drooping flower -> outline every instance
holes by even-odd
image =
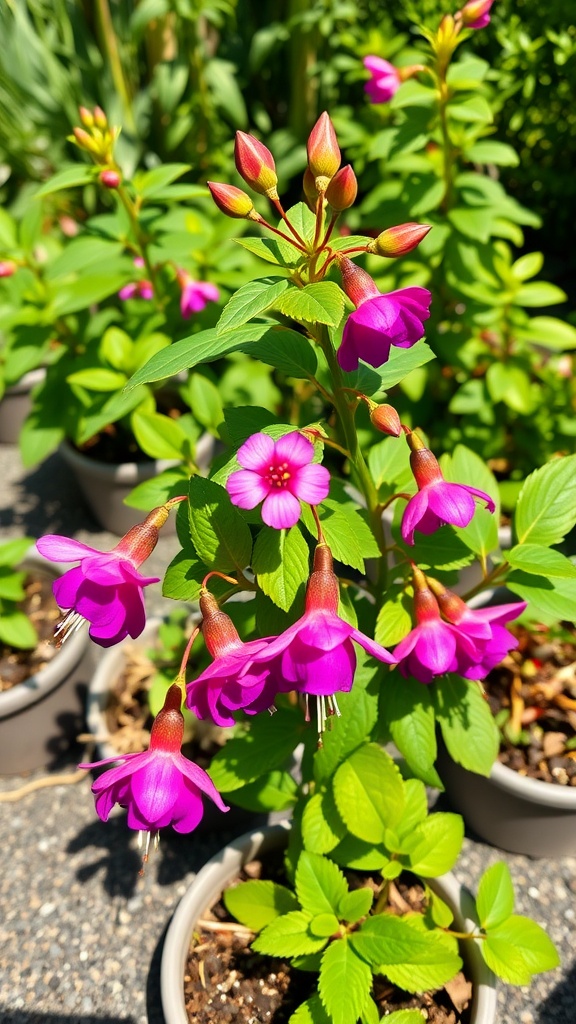
[[[388,360],[391,346],[409,348],[424,336],[423,322],[430,316],[431,293],[427,289],[416,286],[401,289],[382,295],[370,275],[346,258],[340,258],[339,263],[345,292],[358,308],[347,318],[338,355],[338,362],[344,371],[352,371],[358,368],[360,358],[374,367],[380,367]]]
[[[401,85],[399,70],[392,64],[386,60],[374,55],[369,55],[364,58],[363,62],[364,66],[372,77],[365,83],[364,88],[372,104],[386,103],[390,101]]]
[[[293,527],[301,516],[300,500],[315,506],[325,499],[329,491],[329,472],[325,467],[312,463],[315,448],[300,432],[295,431],[285,435],[275,442],[265,433],[255,433],[238,449],[237,458],[243,469],[233,472],[228,478],[226,487],[233,503],[244,509],[253,509],[262,501],[262,518],[266,524],[276,529]]]
[[[181,750],[184,728],[184,720],[180,709],[182,694],[180,686],[174,683],[168,690],[164,705],[153,724],[149,749],[140,753],[132,753],[78,766],[87,770],[120,761],[120,765],[101,775],[92,785],[96,810],[102,821],[107,821],[112,808],[116,803],[127,809],[127,825],[133,829],[155,833],[161,828],[171,825],[177,833],[187,833],[197,827],[203,815],[204,808],[202,794],[207,795],[223,813],[228,809],[208,775],[204,770],[183,756]]]
[[[207,648],[214,660],[200,675],[187,686],[187,706],[200,719],[212,719],[217,725],[225,727],[234,725],[234,712],[241,710],[251,715],[271,708],[280,686],[280,678],[275,666],[253,663],[254,656],[268,647],[269,640],[265,639],[243,642],[229,616],[219,609],[216,599],[204,588],[200,598],[200,608],[203,617],[202,630]]]
[[[419,491],[408,501],[402,517],[401,534],[405,543],[413,545],[415,529],[427,536],[446,524],[465,528],[470,522],[476,509],[475,498],[483,501],[490,512],[494,512],[495,504],[491,497],[483,491],[468,485],[452,483],[445,480],[439,465],[434,455],[415,434],[408,434],[408,442],[411,448],[410,463]]]
[[[146,279],[139,279],[122,287],[118,293],[118,297],[124,301],[135,297],[150,300],[154,297],[153,287],[151,282]],[[140,256],[136,256],[133,260],[134,266],[138,269],[143,269],[145,266],[145,260]]]
[[[217,287],[209,282],[196,281],[184,270],[179,269],[177,273],[177,279],[181,289],[180,306],[181,314],[184,319],[188,319],[191,315],[202,311],[209,302],[216,302],[219,298],[219,292]]]
[[[137,572],[140,566],[152,552],[157,542],[159,529],[167,519],[169,512],[168,505],[152,510],[143,522],[132,528],[110,552],[101,552],[76,540],[56,535],[46,535],[36,542],[37,549],[45,557],[54,562],[80,562],[78,566],[70,569],[54,582],[53,590],[56,601],[67,613],[56,628],[55,637],[59,644],[86,620],[90,623],[89,635],[99,646],[110,647],[128,636],[138,637],[145,626],[143,587],[159,581],[159,577],[146,577]]]
[[[327,715],[339,713],[335,693],[349,691],[352,687],[356,664],[356,655],[352,641],[356,642],[375,658],[390,665],[396,661],[389,652],[358,629],[341,619],[337,613],[339,597],[338,579],[334,573],[332,555],[329,547],[324,543],[319,543],[314,554],[314,567],[307,586],[304,615],[254,656],[254,665],[277,663],[282,680],[281,689],[285,691],[296,690],[304,695],[317,697],[319,733],[323,731]]]
[[[464,26],[471,29],[480,29],[486,27],[490,21],[490,11],[494,0],[469,0],[458,13]]]
[[[413,676],[421,682],[427,684],[431,683],[436,676],[449,672],[461,672],[461,668],[472,663],[478,656],[474,642],[455,626],[442,620],[438,603],[423,573],[415,567],[413,572],[414,578],[414,610],[416,625],[394,650],[393,655],[400,671],[404,677]]]

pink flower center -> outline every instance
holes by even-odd
[[[265,476],[266,481],[270,488],[286,488],[291,477],[291,473],[289,470],[289,464],[285,460],[284,462],[270,465]]]

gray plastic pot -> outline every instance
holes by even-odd
[[[179,464],[176,460],[149,460],[142,462],[129,462],[116,465],[97,461],[76,450],[67,440],[60,445],[59,451],[74,473],[84,497],[98,523],[108,531],[122,536],[145,518],[146,512],[125,505],[124,500],[137,485],[156,476],[163,471]],[[214,437],[205,433],[198,441],[196,452],[196,462],[201,469],[209,466],[214,451]],[[176,530],[174,514],[163,527],[163,534],[174,534]]]
[[[34,387],[44,381],[46,374],[45,368],[40,367],[25,374],[16,384],[7,388],[0,402],[0,443],[11,444],[17,444],[22,426],[32,407],[31,392]]]
[[[562,786],[525,777],[497,761],[493,766],[489,778],[470,772],[452,760],[445,749],[439,749],[437,768],[451,803],[463,816],[466,822],[481,838],[502,849],[535,857],[555,857],[574,854],[576,847],[576,788]]]
[[[90,672],[90,645],[87,626],[73,633],[44,669],[23,682],[0,694],[0,774],[16,774],[48,766],[62,754],[83,728],[85,691]],[[35,553],[30,553],[23,562],[21,568],[56,579],[60,572],[54,565]]]
[[[197,921],[238,873],[245,863],[285,846],[288,840],[289,825],[284,823],[244,835],[227,846],[208,862],[197,875],[179,904],[167,932],[161,961],[161,995],[165,1024],[190,1024],[185,1007],[183,978],[192,935]],[[495,1024],[497,999],[495,977],[485,964],[475,943],[467,942],[462,954],[472,977],[473,997],[470,1024]],[[473,902],[469,893],[460,885],[451,873],[428,881],[430,885],[452,908],[458,930],[474,927],[474,922],[470,918]]]

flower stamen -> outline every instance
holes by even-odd
[[[70,609],[63,618],[59,620],[54,629],[53,643],[56,648],[61,648],[65,642],[70,636],[84,625],[86,619],[73,609]]]

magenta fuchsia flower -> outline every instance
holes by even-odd
[[[174,683],[168,690],[163,708],[157,716],[152,728],[149,750],[141,753],[131,753],[118,757],[80,765],[85,770],[120,761],[120,765],[101,775],[92,786],[96,810],[102,821],[107,821],[112,808],[116,803],[128,809],[127,823],[130,828],[155,833],[158,829],[171,825],[177,833],[187,833],[197,827],[203,815],[203,794],[208,796],[222,812],[229,810],[206,772],[181,754],[184,720],[180,710],[182,695],[181,687]]]
[[[226,727],[234,725],[234,713],[241,710],[250,715],[258,713],[272,707],[281,682],[278,672],[268,665],[255,665],[253,660],[255,655],[266,649],[269,643],[268,639],[255,640],[245,643],[241,640],[229,616],[219,609],[217,600],[205,589],[200,598],[200,608],[203,616],[202,629],[207,648],[215,661],[187,686],[187,706],[200,719],[212,719],[217,725]]]
[[[180,306],[181,314],[184,319],[190,318],[193,314],[201,312],[209,302],[216,302],[219,298],[219,292],[216,286],[208,282],[195,281],[189,274],[184,271],[178,270],[177,279],[181,289]]]
[[[476,655],[474,661],[459,668],[460,674],[471,679],[483,679],[509,652],[518,646],[518,640],[505,627],[506,623],[518,617],[526,607],[526,602],[522,601],[504,604],[473,610],[457,596],[442,586],[438,581],[430,580],[430,585],[435,593],[442,613],[446,619],[472,640],[476,648]]]
[[[332,555],[326,543],[319,543],[315,551],[313,571],[309,579],[303,616],[275,639],[271,639],[266,648],[254,655],[254,667],[265,662],[278,671],[282,680],[280,689],[284,691],[296,690],[303,694],[317,696],[319,733],[323,731],[327,714],[339,714],[335,692],[348,692],[352,687],[356,663],[356,656],[352,640],[361,645],[370,655],[387,664],[392,664],[395,660],[387,650],[337,615],[339,596],[338,580],[332,569]]]
[[[460,527],[466,527],[473,517],[475,510],[475,498],[483,501],[490,512],[494,512],[495,504],[491,497],[483,491],[467,485],[447,482],[433,453],[427,449],[415,434],[411,433],[407,437],[411,448],[410,463],[419,491],[409,500],[402,517],[401,534],[405,543],[414,545],[414,534],[416,530],[426,535],[433,533],[443,525],[450,524]]]
[[[401,79],[398,69],[392,64],[386,60],[377,56],[369,55],[364,58],[363,63],[365,68],[369,71],[371,78],[365,83],[364,88],[372,104],[385,103],[390,101],[401,85]]]
[[[136,282],[130,282],[118,291],[118,297],[124,301],[136,297],[150,301],[153,297],[153,287],[150,281],[144,279]]]
[[[36,542],[37,549],[43,556],[54,562],[80,562],[78,566],[70,569],[54,582],[53,590],[56,601],[67,613],[57,627],[55,635],[59,644],[86,620],[90,623],[89,635],[99,646],[110,647],[128,636],[138,637],[145,626],[143,587],[159,581],[159,577],[145,577],[138,572],[139,567],[151,553],[158,539],[158,531],[168,516],[168,507],[162,506],[150,513],[142,523],[135,526],[110,552],[101,552],[78,541],[56,535],[47,535]]]
[[[490,21],[490,11],[494,0],[469,0],[459,13],[465,27],[472,29],[480,29],[486,27]]]
[[[265,433],[255,433],[238,449],[237,458],[243,469],[233,472],[228,478],[226,487],[233,503],[242,509],[253,509],[262,501],[262,519],[267,525],[277,529],[293,527],[301,516],[300,500],[316,506],[327,497],[329,490],[329,472],[325,467],[312,463],[315,447],[297,431],[285,435],[275,442]]]
[[[352,371],[358,368],[360,358],[374,367],[380,367],[388,360],[391,346],[409,348],[424,336],[423,322],[430,316],[431,293],[426,289],[419,287],[404,288],[387,294],[381,294],[372,278],[350,260],[342,257],[339,261],[344,291],[358,308],[347,318],[341,344],[337,355],[340,366],[346,371]]]

